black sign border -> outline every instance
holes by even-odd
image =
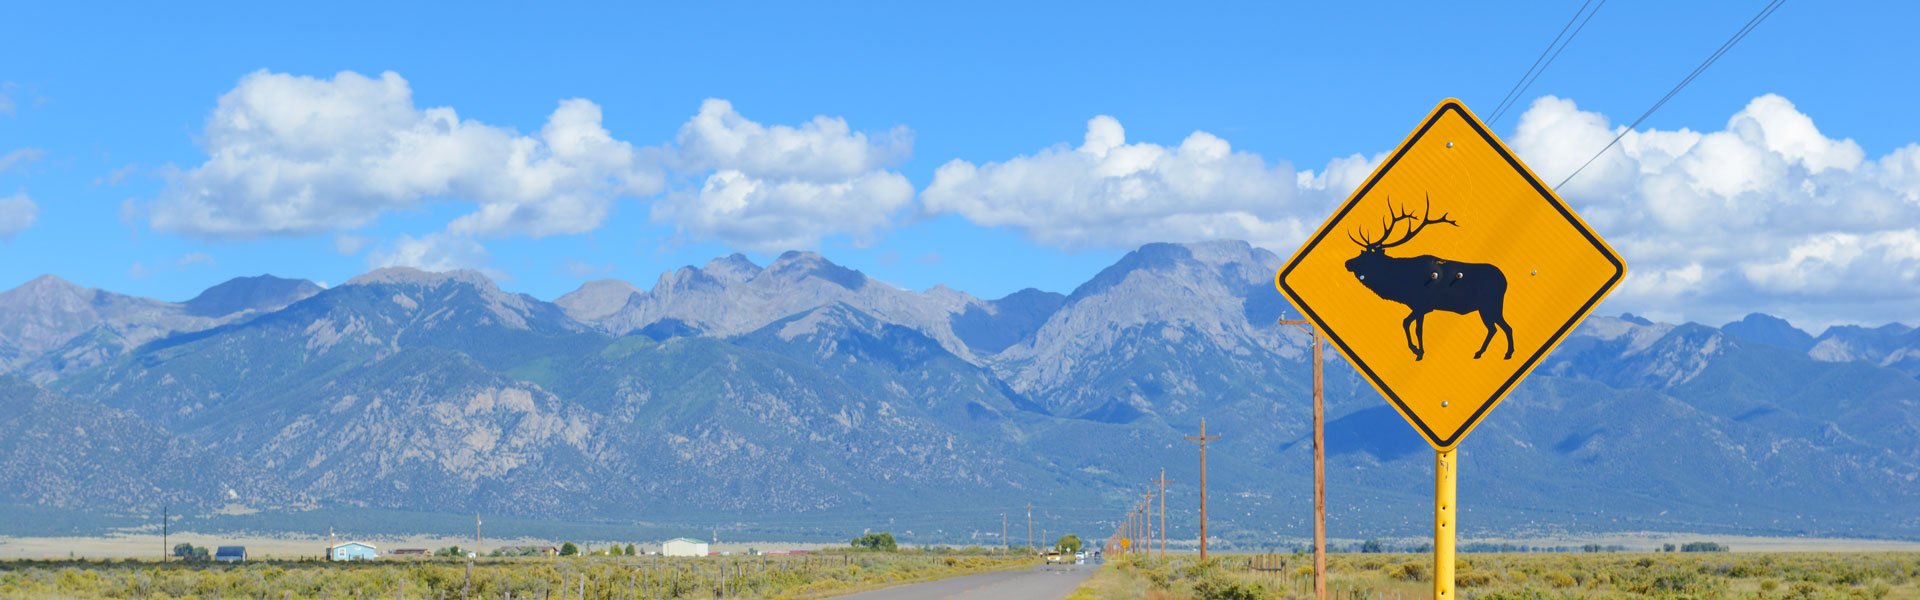
[[[1281,272],[1278,279],[1281,289],[1342,351],[1427,438],[1436,448],[1451,448],[1469,430],[1549,353],[1575,325],[1586,317],[1594,307],[1624,276],[1624,262],[1613,252],[1545,186],[1490,132],[1456,100],[1442,103],[1421,127],[1398,148],[1393,154],[1328,222],[1339,222],[1365,198],[1375,186],[1399,161],[1439,120],[1450,112],[1456,113],[1557,211],[1614,267],[1614,274],[1531,356],[1447,438],[1442,439],[1406,404],[1300,296],[1288,282],[1288,277],[1331,231],[1331,227],[1323,227]]]

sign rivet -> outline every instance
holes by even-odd
[[[1442,403],[1442,407],[1447,407],[1449,406],[1449,402],[1447,401],[1443,401]]]
[[[1454,142],[1447,142],[1446,145],[1447,148],[1452,148],[1454,144],[1452,143]]]

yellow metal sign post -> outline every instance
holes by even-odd
[[[1436,599],[1452,599],[1456,445],[1624,278],[1625,264],[1610,247],[1458,100],[1443,100],[1276,274],[1276,286],[1436,450]]]

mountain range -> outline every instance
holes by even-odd
[[[479,273],[380,269],[333,288],[268,276],[234,279],[177,304],[83,288],[47,275],[0,295],[0,460],[0,503],[24,509],[141,514],[162,501],[189,511],[370,509],[658,522],[806,523],[825,531],[890,526],[920,530],[923,541],[962,541],[1031,501],[1056,526],[1101,533],[1166,468],[1174,507],[1197,500],[1198,449],[1180,438],[1205,427],[1224,436],[1208,447],[1211,530],[1227,545],[1301,535],[1311,513],[1308,337],[1274,322],[1291,310],[1271,284],[1281,258],[1241,242],[1143,245],[1067,294],[1028,289],[991,301],[945,287],[906,291],[808,252],[787,252],[763,267],[738,254],[663,274],[647,289],[619,280],[592,281],[550,302],[504,291]],[[1467,535],[1640,530],[1920,538],[1920,332],[1902,325],[1832,327],[1817,336],[1758,313],[1722,326],[1656,323],[1629,315],[1589,318],[1462,445],[1460,496]],[[1431,464],[1425,443],[1334,353],[1327,354],[1329,528],[1342,537],[1417,535],[1429,529]],[[1173,528],[1192,527],[1192,510],[1175,510]]]

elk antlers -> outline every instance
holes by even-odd
[[[1360,237],[1356,239],[1352,233],[1348,234],[1350,240],[1367,250],[1376,251],[1401,245],[1411,240],[1428,225],[1443,223],[1458,227],[1458,223],[1450,220],[1447,212],[1437,219],[1429,218],[1431,205],[1430,194],[1426,199],[1426,207],[1418,218],[1419,223],[1409,226],[1405,234],[1391,243],[1386,242],[1400,221],[1416,219],[1412,213],[1401,208],[1394,208],[1389,197],[1387,201],[1392,213],[1391,219],[1383,219],[1383,232],[1379,240],[1375,240],[1366,235],[1364,228],[1360,233]]]

